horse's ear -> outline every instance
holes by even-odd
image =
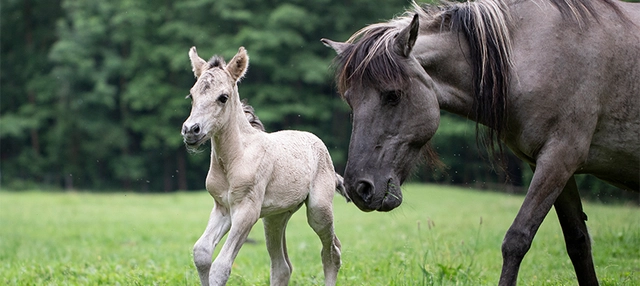
[[[197,79],[208,67],[208,66],[207,62],[198,56],[195,45],[189,50],[189,56],[194,74]]]
[[[418,14],[415,14],[409,26],[405,27],[403,30],[399,32],[395,41],[396,50],[401,56],[408,57],[412,50],[417,38],[419,29],[419,18]]]
[[[240,47],[237,53],[231,60],[226,67],[227,70],[232,76],[235,81],[239,81],[245,74],[247,70],[249,59],[248,55],[244,47]]]
[[[320,40],[324,45],[330,48],[334,49],[337,54],[340,55],[348,48],[353,44],[338,42],[333,41],[325,38],[324,38]]]

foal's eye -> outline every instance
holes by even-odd
[[[222,103],[224,104],[225,103],[228,101],[229,97],[227,94],[223,94],[219,96],[217,100]]]
[[[387,104],[393,105],[397,105],[401,99],[402,91],[398,90],[394,90],[392,91],[387,91],[382,93],[382,97],[384,102]]]

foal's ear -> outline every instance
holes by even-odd
[[[417,38],[419,29],[419,18],[418,14],[415,14],[409,26],[406,27],[401,31],[398,34],[395,41],[396,50],[401,56],[408,57],[412,50]]]
[[[189,50],[189,56],[194,74],[196,78],[200,77],[200,76],[208,67],[208,66],[207,62],[198,56],[195,45]]]
[[[248,55],[244,47],[240,47],[237,54],[233,57],[226,67],[227,70],[231,75],[235,81],[239,81],[245,74],[247,70],[249,59]]]
[[[324,45],[330,48],[334,49],[337,54],[340,55],[348,48],[354,44],[347,43],[337,42],[324,38],[322,38],[321,41]]]

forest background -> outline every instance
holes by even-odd
[[[179,128],[190,112],[190,101],[184,98],[195,81],[187,55],[188,49],[195,45],[203,58],[218,54],[230,59],[241,45],[246,47],[251,58],[248,74],[239,87],[241,96],[255,107],[257,114],[271,132],[284,129],[308,130],[319,136],[329,148],[338,173],[344,170],[351,128],[350,110],[336,92],[331,65],[335,54],[319,42],[322,37],[343,41],[365,25],[387,20],[402,13],[411,3],[407,0],[313,0],[190,0],[182,1],[150,0],[146,1],[130,0],[96,1],[90,0],[0,0],[0,188],[7,190],[43,189],[48,190],[70,189],[98,191],[124,190],[146,192],[166,192],[203,189],[209,160],[209,151],[190,155],[183,146]],[[495,167],[475,142],[475,123],[443,112],[441,124],[431,143],[446,165],[444,169],[418,168],[411,180],[470,186],[474,188],[523,193],[531,177],[530,168],[508,153],[505,172]],[[584,196],[601,201],[621,200],[640,203],[638,194],[619,190],[588,176],[579,176],[579,186]]]

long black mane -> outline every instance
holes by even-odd
[[[403,83],[408,77],[405,67],[399,64],[399,55],[392,52],[388,52],[386,48],[380,48],[382,42],[395,27],[391,25],[378,25],[366,31],[357,41],[353,41],[354,45],[349,45],[337,59],[338,73],[336,77],[339,93],[343,95],[349,85],[370,86],[381,90],[390,85]]]

